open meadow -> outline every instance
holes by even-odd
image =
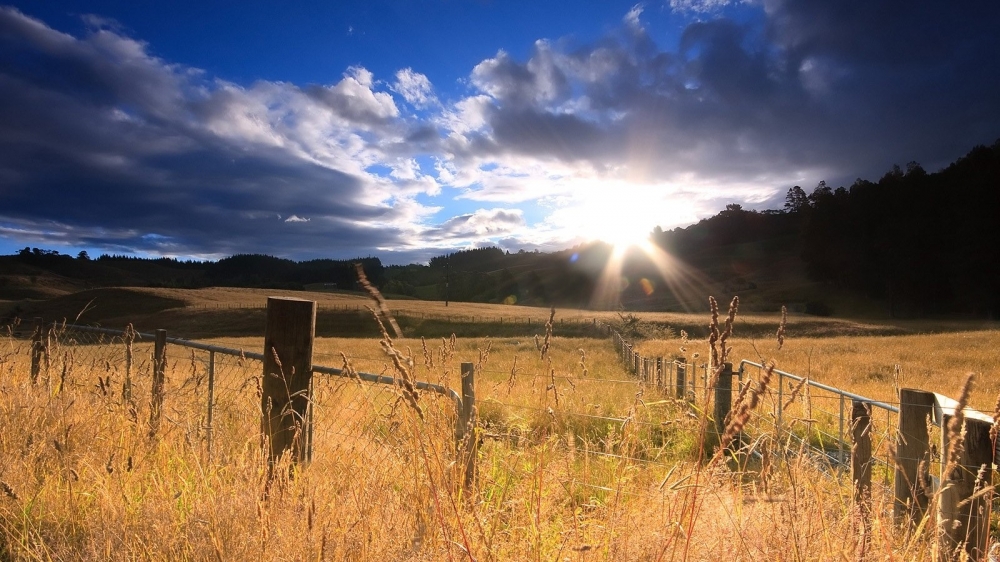
[[[8,334],[0,343],[0,420],[9,431],[0,432],[0,560],[106,559],[111,560],[761,560],[937,560],[932,532],[908,534],[896,530],[886,489],[873,488],[873,511],[862,534],[847,470],[815,457],[784,451],[778,440],[752,454],[712,460],[709,393],[697,391],[691,404],[665,389],[643,383],[624,365],[609,337],[598,331],[586,337],[560,334],[559,311],[550,337],[546,338],[547,309],[452,303],[447,312],[477,315],[484,331],[516,318],[536,322],[521,335],[425,337],[412,333],[393,341],[413,379],[459,389],[461,363],[476,364],[477,477],[472,487],[464,488],[456,441],[454,404],[445,396],[422,391],[414,406],[400,387],[316,374],[313,383],[312,461],[292,467],[286,457],[273,472],[260,448],[261,362],[248,357],[214,355],[213,417],[207,416],[209,358],[201,352],[168,344],[165,398],[157,423],[151,410],[152,344],[135,340],[130,361],[122,338],[98,338],[68,330],[54,334],[36,383],[32,383],[30,341]],[[918,328],[806,317],[791,317],[780,352],[774,338],[780,317],[768,314],[737,320],[729,361],[773,359],[781,369],[877,399],[892,400],[898,386],[912,386],[956,396],[966,371],[978,373],[970,404],[990,412],[997,393],[1000,331],[946,324],[939,333],[908,334]],[[709,357],[707,315],[648,315],[641,322],[660,337],[635,342],[643,355],[686,359],[697,368]],[[377,338],[317,337],[313,363],[395,377],[401,376]],[[228,334],[218,321],[218,336],[197,338],[203,343],[261,353],[263,337]],[[443,303],[389,301],[394,311],[411,316],[437,314]],[[214,312],[184,291],[171,296],[156,289],[156,297],[177,299],[202,315]],[[263,293],[227,302],[222,296],[250,291],[205,291],[224,306],[257,304]],[[623,320],[615,313],[566,312],[582,322]],[[762,395],[759,411],[774,407],[773,387]],[[326,305],[349,304],[356,300],[335,294]],[[678,326],[692,326],[692,335],[682,341]],[[135,320],[153,325],[162,311]]]

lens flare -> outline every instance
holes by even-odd
[[[639,280],[640,286],[643,292],[647,296],[651,296],[654,292],[654,286],[652,282],[648,279],[644,277]]]
[[[607,309],[620,306],[622,293],[629,287],[629,280],[622,275],[627,260],[631,266],[639,266],[644,262],[652,265],[658,275],[651,277],[642,277],[636,282],[647,298],[657,294],[655,305],[672,308],[677,308],[688,312],[702,309],[705,295],[712,293],[714,284],[708,277],[649,241],[629,246],[614,246],[597,282],[590,303],[591,307]]]

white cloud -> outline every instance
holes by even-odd
[[[445,129],[461,134],[482,129],[487,123],[488,114],[493,106],[490,96],[482,95],[477,95],[461,99],[443,111],[438,121]]]
[[[510,235],[519,231],[525,224],[523,213],[520,209],[495,208],[491,209],[479,209],[472,213],[455,216],[450,218],[439,226],[425,231],[424,236],[433,239],[440,239],[464,243]]]
[[[713,13],[731,4],[746,2],[751,0],[669,0],[669,4],[672,10],[680,12],[691,12],[703,14]]]
[[[640,3],[634,5],[626,14],[623,19],[626,26],[634,30],[642,30],[642,25],[639,19],[644,10],[644,5]]]
[[[393,86],[393,90],[402,95],[405,100],[412,105],[419,108],[425,108],[439,103],[433,92],[433,87],[426,75],[416,72],[411,68],[405,68],[396,72],[396,81]]]
[[[349,67],[342,80],[333,86],[323,87],[316,90],[317,96],[326,103],[343,118],[351,122],[370,124],[397,117],[399,113],[391,94],[374,90],[374,78],[371,72],[360,66]]]

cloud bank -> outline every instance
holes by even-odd
[[[744,23],[713,15],[723,3],[683,1],[670,8],[694,15],[675,45],[657,45],[646,28],[649,18],[639,6],[625,14],[619,27],[592,45],[540,38],[525,61],[501,51],[474,66],[458,93],[438,87],[417,69],[406,68],[381,79],[361,66],[348,68],[334,84],[298,84],[263,81],[242,86],[151,54],[150,47],[97,17],[88,18],[91,29],[80,37],[65,34],[12,8],[0,8],[0,234],[15,241],[170,255],[214,257],[243,252],[261,252],[297,258],[378,254],[393,262],[425,259],[448,249],[484,245],[557,248],[595,236],[681,225],[715,212],[731,201],[750,206],[771,206],[791,184],[841,183],[882,174],[892,163],[917,159],[931,170],[1000,135],[1000,76],[1000,36],[991,29],[1000,16],[995,3],[955,6],[931,2],[880,1],[858,6],[841,1],[769,0],[743,6],[757,16]]]

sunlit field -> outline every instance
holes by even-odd
[[[119,393],[125,371],[120,346],[66,345],[52,349],[49,366],[36,385],[30,384],[28,343],[5,337],[0,368],[0,415],[5,426],[19,429],[0,433],[3,559],[442,560],[851,560],[863,549],[875,557],[902,560],[933,560],[927,537],[894,532],[890,513],[881,508],[873,515],[868,543],[859,542],[847,476],[801,455],[762,466],[757,459],[713,463],[701,444],[711,429],[700,392],[693,406],[639,382],[621,363],[608,338],[563,338],[556,326],[543,359],[544,337],[491,338],[399,339],[392,344],[410,359],[415,378],[459,389],[460,363],[475,363],[479,435],[478,479],[466,490],[455,454],[454,407],[448,398],[422,392],[420,414],[401,400],[395,386],[365,386],[352,380],[316,375],[314,457],[311,463],[277,472],[270,482],[259,436],[259,363],[235,358],[219,362],[212,452],[207,451],[204,366],[178,346],[168,346],[167,396],[161,430],[150,438],[149,409],[150,345],[137,343],[132,402]],[[997,332],[950,333],[927,336],[796,338],[792,324],[781,352],[773,339],[735,339],[731,359],[774,359],[781,368],[874,397],[891,397],[895,383],[954,394],[965,371],[992,372],[998,361]],[[314,363],[380,374],[397,375],[375,339],[317,338]],[[697,365],[707,357],[706,341],[673,339],[641,341],[638,348],[647,355],[684,356]],[[215,338],[209,343],[260,352],[263,338]],[[985,377],[973,402],[987,408],[995,383]],[[875,506],[889,505],[878,489]],[[769,331],[768,320],[758,320],[760,332]]]
[[[991,411],[1000,389],[1000,331],[990,330],[900,336],[796,337],[794,326],[790,325],[783,349],[778,353],[772,341],[735,338],[732,343],[734,368],[742,358],[757,362],[773,359],[781,370],[872,398],[892,402],[897,401],[898,388],[912,388],[953,395],[970,372],[976,375],[970,405],[984,411]],[[638,346],[641,353],[654,356],[683,356],[680,340],[645,341]],[[697,348],[693,348],[686,355],[690,361]]]

